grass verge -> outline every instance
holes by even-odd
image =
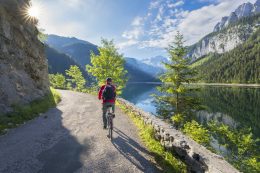
[[[171,152],[165,150],[163,146],[154,137],[154,131],[151,125],[146,125],[140,117],[130,110],[129,110],[123,105],[118,103],[119,107],[131,118],[134,123],[138,128],[140,137],[149,151],[151,152],[154,157],[157,164],[163,169],[162,172],[169,173],[185,173],[187,172],[187,168],[185,164],[180,160],[176,158],[175,157]]]
[[[43,113],[47,111],[49,108],[54,107],[58,104],[57,103],[61,101],[61,97],[60,95],[55,89],[51,88],[50,90],[51,92],[43,98],[39,100],[36,100],[27,105],[23,106],[15,106],[13,107],[14,111],[11,113],[5,115],[1,115],[0,118],[0,135],[6,133],[7,129],[13,128],[18,126],[29,120],[30,120],[38,116],[39,113]]]

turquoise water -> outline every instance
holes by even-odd
[[[251,128],[254,136],[256,137],[260,137],[260,88],[240,87],[233,87],[211,86],[204,86],[196,95],[201,99],[201,103],[207,108],[205,110],[197,112],[197,118],[202,124],[211,120],[218,121],[235,128],[240,128],[242,127]],[[147,112],[150,112],[155,115],[158,115],[157,106],[153,101],[154,99],[150,94],[160,94],[155,88],[159,85],[153,84],[129,84],[124,91],[122,97],[129,101],[133,103],[138,107],[142,109]]]

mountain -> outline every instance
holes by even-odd
[[[164,69],[158,66],[155,66],[147,64],[142,61],[136,60],[138,59],[126,57],[125,59],[127,64],[133,68],[134,69],[136,69],[148,74],[154,77],[158,77],[164,70]]]
[[[233,12],[228,16],[223,17],[221,21],[214,27],[214,32],[217,32],[228,26],[228,25],[236,22],[240,19],[244,17],[252,16],[258,14],[260,11],[260,0],[258,0],[254,3],[256,4],[249,3],[251,2],[245,3],[241,5]]]
[[[69,56],[71,56],[74,61],[83,68],[85,69],[85,65],[90,63],[90,54],[92,50],[95,54],[98,54],[98,47],[95,45],[89,42],[75,38],[75,37],[69,38],[71,37],[63,37],[55,35],[48,35],[48,37],[46,41],[44,42],[47,44],[51,47],[56,49],[61,52],[66,54]]]
[[[198,70],[199,76],[204,82],[233,83],[260,83],[260,41],[260,27],[246,42],[238,46],[232,50],[228,52],[221,54],[213,54],[205,56],[193,63],[192,67]]]
[[[194,61],[203,56],[207,55],[211,53],[224,53],[229,51],[233,49],[237,46],[243,43],[256,31],[259,26],[260,22],[259,4],[259,0],[254,4],[248,3],[240,5],[235,11],[231,13],[229,17],[223,17],[220,23],[217,24],[213,32],[209,34],[204,37],[198,42],[193,45],[188,47],[187,57],[189,57]]]
[[[51,35],[47,35],[47,38],[45,42],[46,43],[50,46],[55,48],[59,50],[60,49],[61,49],[65,46],[66,46],[78,43],[87,44],[93,45],[92,43],[82,40],[78,39],[74,37],[64,37],[56,35],[50,34]]]
[[[64,75],[66,75],[64,71],[69,69],[71,65],[75,65],[79,66],[80,70],[81,70],[84,77],[84,78],[89,79],[91,79],[90,78],[86,71],[70,57],[67,55],[63,53],[61,53],[53,48],[50,47],[46,45],[45,48],[45,54],[48,60],[48,65],[49,73],[52,74],[60,73]]]
[[[59,50],[70,56],[83,68],[85,69],[86,64],[90,64],[90,58],[91,50],[94,54],[98,54],[98,49],[96,45],[80,43],[77,43],[73,44],[65,46],[61,49]]]
[[[51,59],[50,65],[51,67],[50,71],[52,72],[56,67],[60,70],[55,70],[60,72],[67,68],[69,63],[73,64],[78,64],[83,72],[87,73],[85,70],[85,66],[90,63],[90,53],[91,51],[98,55],[98,47],[95,45],[86,41],[78,39],[74,37],[71,38],[67,37],[63,37],[55,35],[48,35],[48,39],[44,42],[50,47],[46,47],[46,52],[48,59]],[[136,61],[132,59],[126,58],[126,62],[125,67],[128,73],[129,82],[146,82],[157,81],[154,76],[155,72],[154,70],[152,75],[151,73],[151,69],[158,71],[153,67],[149,67],[149,65],[144,64],[136,60]],[[142,68],[145,67],[147,71]],[[63,61],[62,57],[65,59]],[[87,74],[84,75],[87,77]],[[57,65],[60,63],[61,65]]]
[[[126,63],[125,66],[125,68],[128,72],[128,76],[127,76],[129,80],[127,81],[130,82],[158,82],[159,80],[155,78],[155,77],[149,74],[144,72],[138,68],[134,67],[128,63]]]

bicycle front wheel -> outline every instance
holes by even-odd
[[[113,121],[111,116],[110,118],[110,122],[109,125],[110,123],[109,132],[110,139],[112,142],[113,136],[112,137],[113,134]]]

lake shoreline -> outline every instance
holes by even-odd
[[[250,84],[234,83],[191,83],[191,85],[195,85],[208,86],[228,86],[232,87],[230,86],[243,87],[260,87],[260,84]],[[160,82],[128,82],[128,84],[151,84],[160,85],[164,83]]]
[[[200,85],[204,86],[202,85],[207,86],[230,86],[230,87],[234,86],[239,87],[260,87],[260,84],[242,84],[228,83],[192,83],[192,85]]]

